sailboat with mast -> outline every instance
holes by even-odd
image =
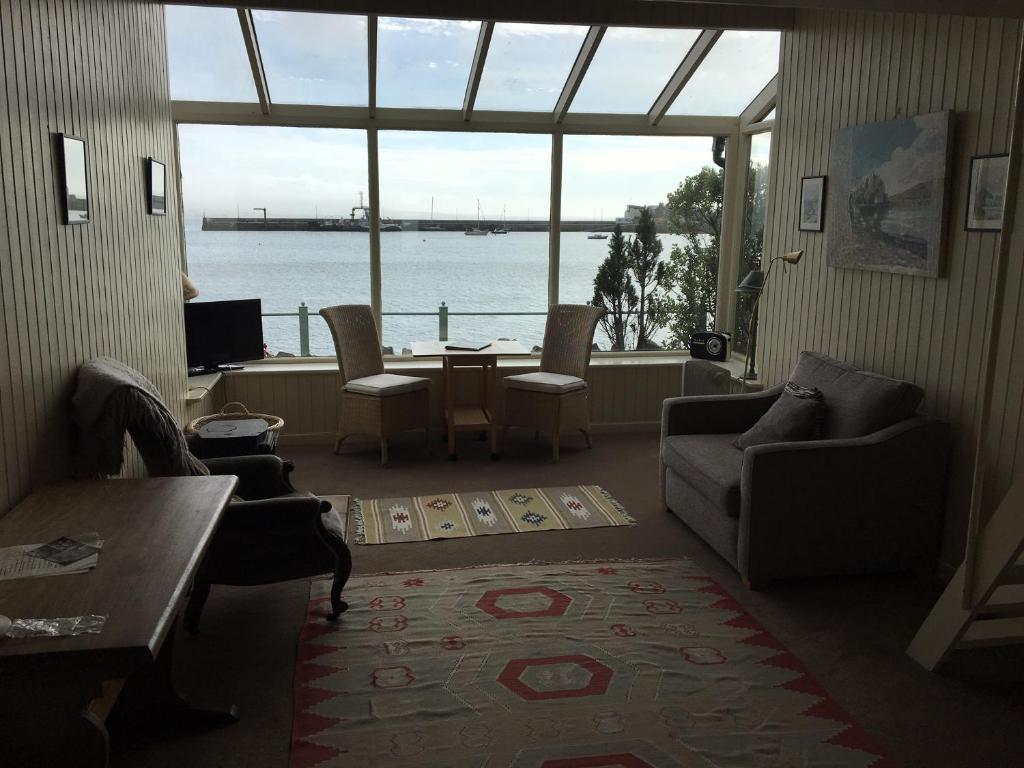
[[[489,231],[482,228],[481,223],[481,216],[479,199],[477,199],[477,204],[478,220],[476,228],[469,228],[463,233],[468,236],[485,236],[489,234]]]
[[[444,228],[441,226],[433,223],[425,227],[424,226],[424,231],[444,231]],[[434,216],[434,198],[432,195],[431,200],[431,211],[430,216],[431,222],[433,222]]]
[[[497,235],[501,235],[508,234],[508,230],[506,227],[506,206],[503,205],[502,223],[500,227],[492,228],[491,233]]]

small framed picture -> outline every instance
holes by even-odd
[[[84,224],[90,222],[90,202],[88,190],[86,140],[58,132],[57,136],[63,188],[62,198],[65,224]]]
[[[1006,153],[971,157],[970,180],[965,228],[968,231],[1000,231],[1002,223],[1008,172],[1009,157]]]
[[[150,157],[147,164],[149,215],[166,215],[166,165]]]
[[[802,177],[801,184],[799,219],[799,231],[823,232],[826,176]]]

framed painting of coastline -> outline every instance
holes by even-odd
[[[65,224],[84,224],[90,222],[90,202],[88,190],[86,144],[84,139],[64,134],[57,133],[58,151],[61,167],[61,178],[63,189],[62,200]]]
[[[823,231],[825,198],[825,187],[826,177],[822,176],[804,177],[801,181],[801,186],[799,230],[804,231],[819,232]]]
[[[1001,231],[1009,162],[1009,154],[978,155],[971,158],[970,182],[965,227],[966,231]]]
[[[953,112],[944,111],[929,114],[846,128],[837,131],[833,139],[829,172],[834,204],[840,206],[829,229],[829,266],[938,277],[942,271],[948,217],[950,160]]]
[[[147,163],[148,195],[148,207],[150,215],[166,215],[166,168],[164,164],[150,157]]]

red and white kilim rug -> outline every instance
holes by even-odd
[[[351,609],[334,625],[325,622],[328,582],[315,581],[300,644],[295,680],[291,768],[318,766],[542,768],[762,768],[879,768],[892,765],[868,736],[807,672],[801,663],[709,577],[687,560],[503,566],[352,578],[345,592]]]

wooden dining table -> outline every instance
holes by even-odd
[[[516,340],[495,340],[478,350],[452,348],[452,343],[443,341],[427,341],[411,342],[413,357],[441,357],[443,364],[444,413],[447,432],[448,458],[454,461],[457,457],[456,434],[461,431],[487,432],[491,458],[498,458],[497,439],[498,420],[496,411],[497,379],[497,363],[499,357],[525,357],[532,353]],[[454,381],[456,368],[480,368],[479,399],[466,403],[456,401]]]

